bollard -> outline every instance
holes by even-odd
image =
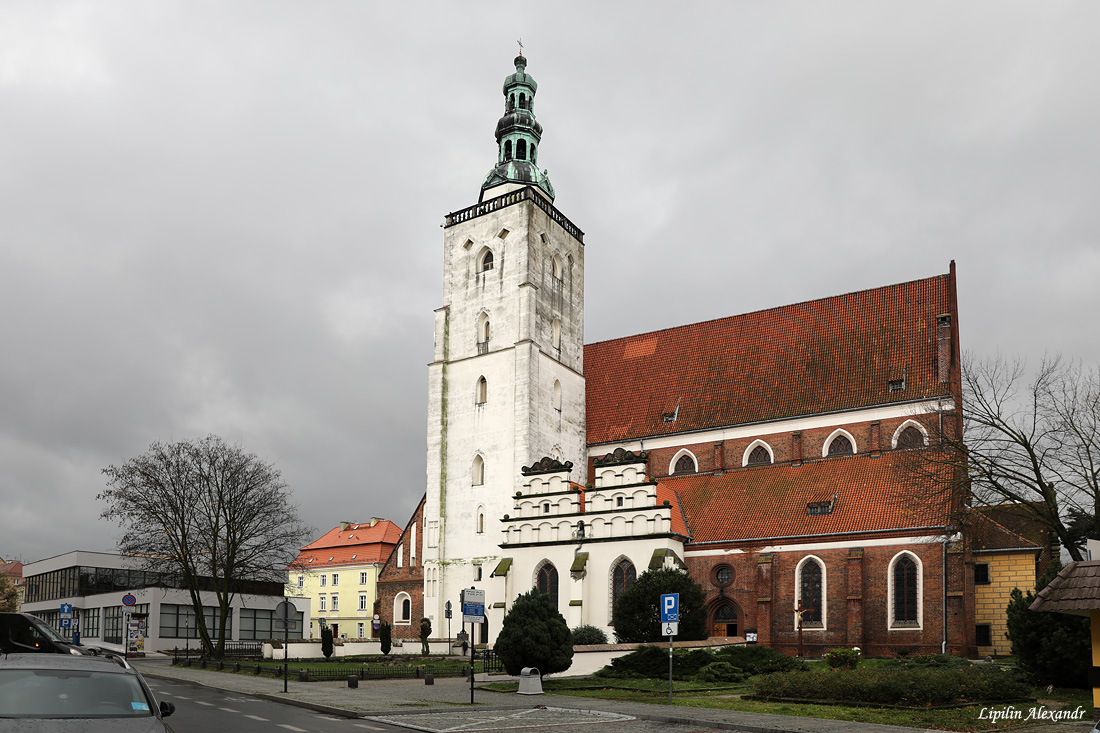
[[[254,674],[258,676],[261,674],[262,670],[262,666],[258,664],[254,666]]]
[[[424,676],[425,685],[434,685],[434,675],[429,673]]]
[[[305,669],[299,669],[299,682],[309,682],[309,672]]]
[[[235,662],[234,665],[234,671],[235,673],[240,672],[241,668],[241,666],[240,662]]]
[[[357,674],[350,674],[347,679],[347,684],[348,688],[353,689],[357,689],[359,680]]]

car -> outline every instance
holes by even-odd
[[[41,619],[29,614],[10,612],[2,612],[0,616],[0,653],[18,653],[37,652],[79,655],[89,655],[95,653],[73,644],[55,631]]]
[[[113,733],[164,733],[172,730],[164,720],[176,710],[171,702],[158,702],[140,674],[122,657],[117,655],[95,656],[60,654],[21,653],[0,656],[0,731],[16,730],[31,733],[49,731],[58,733],[109,731]]]

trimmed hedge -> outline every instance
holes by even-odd
[[[763,698],[771,697],[914,706],[940,705],[961,702],[1000,701],[1030,698],[1031,688],[1017,674],[992,667],[966,667],[942,668],[927,667],[832,670],[820,673],[808,672],[775,673],[762,678],[754,684],[755,694]]]
[[[767,673],[809,669],[804,662],[764,646],[732,646],[722,648],[715,652],[702,649],[674,650],[673,661],[673,678],[681,680],[700,679],[713,682],[738,682],[749,676]],[[595,676],[609,678],[667,678],[669,671],[668,650],[647,645],[612,661],[610,665],[598,671]]]

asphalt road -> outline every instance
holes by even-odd
[[[286,730],[295,733],[362,733],[366,731],[393,731],[406,729],[371,721],[333,716],[238,693],[224,691],[180,681],[171,681],[146,678],[158,700],[172,702],[176,708],[175,713],[166,720],[177,733],[281,733]]]

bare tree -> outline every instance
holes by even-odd
[[[120,553],[139,559],[144,569],[178,576],[181,586],[188,591],[194,611],[196,630],[206,653],[220,658],[223,654],[232,599],[251,581],[285,582],[286,569],[312,531],[300,521],[280,472],[272,465],[213,435],[200,440],[169,443],[154,442],[145,453],[119,466],[112,465],[103,470],[109,487],[96,497],[108,504],[101,517],[118,522],[125,532],[117,542]],[[212,591],[216,599],[219,612],[216,629],[208,629],[204,612],[201,591]]]
[[[913,451],[906,468],[921,474],[923,486],[956,493],[962,506],[994,506],[1009,503],[1017,504],[1051,532],[1074,560],[1082,559],[1083,536],[1096,528],[1095,519],[1100,511],[1100,371],[1066,363],[1059,357],[1045,358],[1034,373],[1029,373],[1024,362],[997,357],[980,360],[968,354],[962,362],[962,431],[955,430],[952,421],[923,420],[933,443],[928,450]]]

